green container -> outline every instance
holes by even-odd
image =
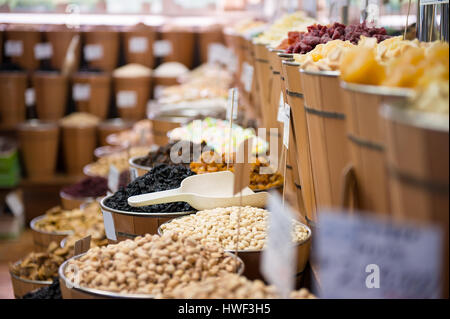
[[[20,168],[18,152],[16,143],[9,139],[1,137],[0,140],[0,149],[4,149],[0,153],[0,187],[13,187],[17,185],[20,180]]]

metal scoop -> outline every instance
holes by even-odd
[[[184,179],[179,188],[170,190],[133,196],[128,198],[128,205],[135,207],[175,202],[187,202],[194,208],[198,210],[212,209],[218,207],[242,206],[265,207],[268,196],[268,192],[261,192],[255,193],[248,187],[244,188],[240,193],[233,195],[234,174],[229,171],[210,173],[191,176]]]

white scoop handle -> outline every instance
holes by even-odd
[[[137,207],[152,205],[168,203],[175,202],[188,202],[189,200],[190,194],[184,193],[181,192],[181,187],[176,189],[169,190],[133,196],[128,198],[128,203],[130,206]]]

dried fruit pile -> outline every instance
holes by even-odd
[[[361,36],[372,37],[376,38],[378,42],[380,42],[390,37],[384,28],[369,27],[364,23],[358,24],[354,24],[346,26],[337,22],[329,26],[317,24],[312,25],[308,27],[308,32],[289,32],[288,36],[290,45],[286,51],[288,53],[292,53],[305,54],[312,50],[319,44],[324,44],[332,40],[340,40],[349,41],[356,45],[359,41]]]
[[[116,193],[105,201],[105,205],[113,209],[132,212],[163,213],[193,211],[194,209],[188,204],[184,202],[177,202],[139,207],[132,207],[128,205],[128,198],[132,196],[149,193],[174,189],[179,187],[183,179],[196,174],[182,165],[175,165],[159,164],[146,174],[137,178],[133,181],[125,188],[121,187]]]

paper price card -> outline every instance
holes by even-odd
[[[52,57],[53,53],[53,51],[51,43],[39,43],[34,46],[34,51],[35,59],[40,60],[49,59]]]
[[[208,45],[208,63],[211,64],[219,63],[222,64],[227,64],[226,57],[228,53],[224,51],[227,49],[220,43],[212,43]]]
[[[252,86],[253,74],[254,70],[253,66],[252,66],[246,62],[243,62],[242,67],[241,82],[244,86],[244,88],[246,92],[250,92]]]
[[[91,239],[91,235],[90,235],[76,241],[74,245],[74,256],[76,256],[85,253],[90,249]]]
[[[5,201],[8,206],[13,214],[14,216],[19,217],[23,215],[25,210],[25,209],[21,196],[18,192],[19,191],[12,191],[6,195]]]
[[[27,88],[25,92],[25,102],[26,106],[30,107],[34,105],[35,103],[35,92],[34,88]]]
[[[138,177],[138,173],[136,168],[132,167],[130,167],[130,180],[133,181]]]
[[[110,165],[109,173],[108,178],[108,187],[112,192],[116,192],[118,190],[120,173],[117,168],[113,165]]]
[[[87,101],[90,99],[90,95],[91,89],[90,84],[89,84],[78,83],[74,84],[72,89],[73,99],[76,101]]]
[[[239,96],[237,88],[230,88],[228,92],[228,100],[227,104],[228,104],[226,116],[227,120],[230,121],[231,119],[231,113],[233,116],[233,120],[236,120],[238,116],[238,96]]]
[[[148,39],[144,37],[133,37],[129,39],[129,48],[130,52],[135,53],[142,53],[147,51],[148,47]]]
[[[133,107],[136,105],[137,101],[137,95],[135,91],[119,91],[117,94],[116,99],[117,103],[117,107],[122,108],[128,108]]]
[[[103,210],[102,211],[104,223],[105,233],[107,238],[116,242],[117,238],[115,230],[115,226],[113,217],[111,213],[107,211]]]
[[[287,150],[289,148],[289,144],[290,126],[290,106],[287,104],[285,104],[285,107],[283,111],[284,115],[283,128],[283,143]]]
[[[153,47],[154,56],[157,57],[163,57],[167,56],[171,54],[173,49],[172,47],[172,43],[170,41],[166,40],[159,40],[154,42]]]
[[[284,123],[284,112],[285,106],[283,94],[281,91],[280,95],[278,111],[277,116],[277,121],[281,123]]]
[[[270,284],[275,285],[277,289],[283,298],[287,298],[294,287],[295,270],[297,266],[297,249],[292,240],[292,235],[293,223],[295,215],[287,204],[283,205],[282,200],[277,193],[271,193],[268,202],[268,210],[271,212],[269,216],[269,223],[267,243],[266,249],[262,252],[262,260],[261,271],[265,278]]]
[[[89,44],[84,46],[84,55],[86,60],[88,61],[92,61],[101,59],[103,56],[103,46],[102,46],[99,44]]]
[[[23,52],[23,42],[18,40],[7,40],[5,43],[5,56],[12,57],[17,57],[22,56]]]
[[[350,215],[339,212],[327,212],[323,211],[320,216],[314,243],[314,257],[318,262],[319,276],[322,287],[318,297],[327,298],[435,298],[439,296],[440,290],[440,283],[442,240],[439,230],[433,227],[420,227],[410,224],[392,224],[369,215],[362,215],[358,213]]]

